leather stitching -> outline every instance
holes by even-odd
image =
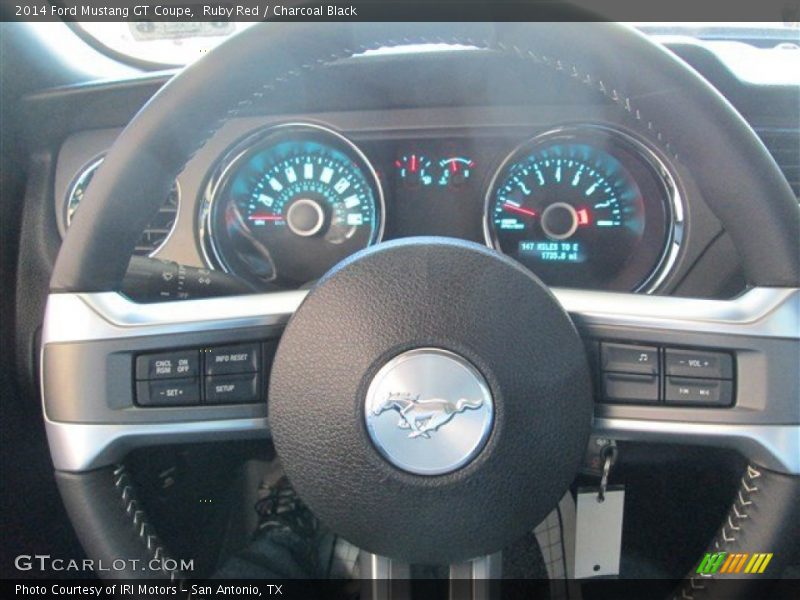
[[[124,465],[117,465],[113,471],[114,487],[118,490],[125,514],[130,518],[132,528],[150,556],[151,560],[158,560],[162,566],[162,570],[169,575],[170,582],[182,579],[183,575],[178,569],[168,569],[164,567],[164,562],[168,560],[172,561],[169,555],[157,534],[152,524],[148,521],[146,513],[137,496],[133,481]]]
[[[713,547],[715,551],[721,551],[728,545],[736,541],[737,532],[741,530],[743,522],[749,518],[749,507],[754,506],[760,489],[755,480],[761,477],[761,473],[754,465],[748,465],[740,482],[740,487],[726,519],[723,523],[716,537],[713,541]],[[673,596],[673,600],[697,600],[694,592],[702,590],[708,591],[709,587],[703,583],[712,584],[720,579],[713,574],[697,574],[693,573],[686,577],[679,589]]]
[[[439,43],[467,45],[508,54],[541,66],[547,67],[582,84],[599,93],[631,117],[635,125],[650,139],[658,142],[666,153],[677,159],[677,154],[654,123],[644,117],[640,109],[634,106],[632,99],[606,83],[604,79],[583,70],[576,65],[517,46],[466,37],[422,37],[415,38],[390,39],[343,49],[302,65],[270,80],[247,98],[239,101],[209,128],[203,138],[189,155],[177,171],[182,171],[185,166],[226,123],[279,86],[319,68],[325,67],[336,61],[350,58],[356,54],[380,48],[411,44]],[[140,540],[154,559],[162,559],[169,556],[136,497],[133,484],[124,465],[118,465],[114,470],[115,486],[120,492],[122,503]],[[180,579],[181,573],[176,570],[165,570],[172,580]],[[691,577],[689,581],[691,589],[704,589],[695,587],[695,578]],[[736,518],[747,518],[746,514],[740,517],[734,503]],[[684,592],[682,597],[688,600],[694,599]],[[759,488],[750,489],[745,486],[746,491],[752,493]],[[742,501],[743,508],[751,503]],[[727,537],[723,526],[723,537]]]
[[[501,42],[474,39],[469,37],[429,37],[421,36],[416,38],[407,37],[400,39],[379,40],[352,48],[346,48],[303,64],[296,69],[291,69],[267,82],[245,99],[239,101],[233,106],[207,130],[206,134],[189,155],[178,171],[182,171],[186,165],[224,125],[258,100],[281,85],[319,68],[325,67],[336,61],[352,58],[356,54],[384,47],[395,47],[400,45],[433,43],[466,45],[507,54],[538,65],[548,67],[556,72],[580,82],[602,95],[631,117],[635,125],[651,140],[659,143],[664,151],[674,159],[678,158],[677,153],[661,131],[656,126],[653,121],[646,118],[630,97],[620,93],[615,87],[608,85],[604,79],[581,69],[575,64],[567,64],[561,60],[514,45],[507,45]]]

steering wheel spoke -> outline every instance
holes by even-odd
[[[594,432],[621,440],[685,443],[730,447],[777,471],[800,474],[800,408],[797,404],[796,378],[788,377],[800,362],[800,290],[785,288],[754,288],[734,300],[708,300],[557,289],[553,291],[570,315],[595,355],[596,397]],[[56,468],[68,471],[87,470],[118,461],[131,449],[145,445],[263,437],[269,436],[265,386],[261,402],[250,404],[180,406],[157,408],[136,406],[134,364],[137,355],[186,348],[204,349],[253,340],[274,342],[307,293],[300,291],[138,305],[118,293],[54,294],[49,298],[43,335],[43,376],[46,425]],[[661,402],[645,403],[605,403],[598,343],[620,343],[660,348],[678,348],[727,353],[733,358],[732,406],[719,407]],[[265,363],[263,377],[265,383],[269,365]]]
[[[555,292],[589,345],[596,378],[595,433],[617,439],[730,447],[764,466],[784,473],[800,473],[800,409],[796,377],[790,376],[800,363],[800,290],[784,288],[754,288],[733,300],[712,300],[561,290]],[[642,350],[642,360],[657,361],[650,371],[607,363],[610,353],[602,350],[604,344],[632,352]],[[627,398],[608,398],[621,392],[607,387],[627,378],[635,388]],[[729,366],[714,373],[703,367],[707,356],[713,365],[715,357],[721,357]],[[653,395],[646,391],[637,400],[635,386],[644,380],[652,382]],[[630,370],[617,376],[616,371]]]
[[[304,297],[304,292],[293,292],[146,304],[138,304],[119,294],[110,292],[94,294],[52,294],[48,301],[42,339],[42,382],[45,423],[54,464],[58,470],[75,472],[90,470],[120,461],[134,448],[151,445],[263,438],[269,435],[267,416],[266,391],[272,354],[284,325]],[[209,375],[212,359],[227,360],[251,351],[255,361],[243,367],[223,369],[224,375]],[[166,377],[157,372],[142,373],[136,362],[148,356]],[[252,395],[244,400],[224,399],[225,394],[242,394],[241,390]],[[196,366],[177,365],[187,357],[196,357]],[[219,383],[219,394],[210,388]]]

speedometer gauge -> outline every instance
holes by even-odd
[[[344,137],[321,127],[306,125],[287,125],[273,128],[246,141],[235,150],[233,158],[224,165],[218,178],[212,181],[205,217],[209,234],[207,242],[215,262],[224,269],[238,274],[256,283],[285,288],[297,287],[319,277],[337,262],[356,251],[376,242],[381,236],[383,203],[380,186],[374,171],[364,155]]]
[[[487,243],[518,260],[550,285],[626,291],[652,288],[669,262],[669,251],[676,238],[674,225],[680,210],[666,171],[644,146],[620,133],[598,128],[555,131],[539,136],[515,150],[496,173],[488,194],[485,221]]]

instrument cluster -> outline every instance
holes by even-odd
[[[680,242],[683,212],[678,191],[666,163],[644,143],[618,130],[589,125],[560,128],[538,134],[509,149],[508,136],[472,135],[447,139],[433,135],[410,139],[352,139],[323,126],[299,123],[268,128],[244,139],[228,152],[209,179],[200,215],[203,251],[210,265],[241,276],[262,289],[292,289],[310,284],[340,260],[381,240],[420,235],[451,236],[483,243],[513,258],[550,285],[624,291],[654,291],[675,261]]]
[[[183,252],[188,238],[197,240],[194,263],[239,276],[257,289],[268,291],[305,288],[346,257],[381,241],[413,236],[443,236],[475,241],[510,256],[549,285],[574,288],[650,292],[658,290],[676,262],[683,235],[684,205],[668,162],[644,142],[620,129],[592,124],[571,125],[543,131],[493,126],[466,129],[341,132],[324,125],[302,122],[274,125],[247,133],[219,153],[204,179],[177,182],[135,249],[137,254],[160,258],[182,212],[180,234],[167,253]],[[102,164],[102,155],[89,161],[73,179],[56,210],[60,229],[64,232],[74,218],[85,190]],[[191,198],[181,198],[181,186],[190,190]]]

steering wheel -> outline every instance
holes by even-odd
[[[293,486],[323,522],[376,559],[425,563],[470,564],[477,575],[481,558],[495,553],[543,519],[573,482],[591,431],[614,439],[722,446],[738,450],[750,460],[735,501],[710,551],[773,552],[771,570],[776,573],[796,539],[800,466],[800,406],[796,373],[800,358],[800,215],[793,193],[761,143],[726,100],[676,57],[630,28],[610,23],[544,24],[265,24],[244,31],[177,75],[154,96],[119,136],[83,201],[80,216],[64,242],[53,273],[44,326],[42,366],[44,416],[56,475],[67,510],[88,555],[108,563],[119,557],[159,558],[168,555],[123,464],[130,449],[149,445],[271,436]],[[413,42],[443,42],[478,46],[555,72],[589,86],[619,110],[629,129],[661,155],[690,166],[701,192],[740,252],[749,288],[731,301],[550,289],[512,260],[476,244],[438,238],[417,238],[381,244],[358,253],[332,269],[310,290],[136,305],[118,292],[136,240],[184,164],[227,119],[280,83],[367,49]],[[599,340],[720,350],[733,356],[736,400],[733,407],[595,406],[585,346]],[[133,402],[132,375],[137,355],[182,347],[198,348],[281,336],[272,369],[268,404],[145,408]],[[457,416],[437,430],[424,430],[406,418],[407,442],[393,444],[371,421],[390,397],[407,395],[435,380],[441,395],[435,414]],[[691,576],[676,594],[697,598],[714,593],[713,577]],[[409,446],[419,436],[436,440],[436,454],[421,457]],[[111,576],[136,577],[139,571],[121,570]],[[515,304],[515,320],[505,318],[509,302]]]

